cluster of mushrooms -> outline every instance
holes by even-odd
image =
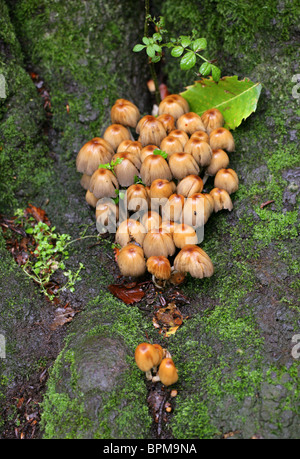
[[[140,277],[147,271],[152,274],[153,283],[161,289],[167,282],[176,284],[182,281],[188,272],[195,279],[213,276],[214,269],[211,259],[199,246],[199,229],[203,229],[212,213],[225,209],[231,211],[233,207],[230,195],[238,189],[239,180],[235,171],[229,167],[229,154],[236,149],[232,134],[224,126],[224,119],[220,111],[215,108],[208,110],[201,116],[189,110],[188,102],[179,94],[169,95],[159,104],[157,116],[149,115],[141,117],[138,107],[128,100],[118,99],[111,109],[111,124],[105,131],[102,138],[96,137],[86,143],[78,153],[76,161],[77,171],[82,174],[81,185],[86,191],[86,201],[96,209],[97,228],[101,232],[106,231],[115,232],[115,242],[121,246],[116,259],[122,276]],[[160,380],[166,387],[178,381],[177,370],[170,355],[159,344],[141,343],[135,351],[135,359],[138,366],[152,382]],[[213,176],[214,186],[210,192],[203,192],[204,185],[209,178]],[[174,260],[171,267],[170,259]],[[152,370],[157,374],[153,377]]]

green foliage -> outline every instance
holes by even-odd
[[[99,168],[101,168],[109,170],[113,173],[115,174],[114,169],[114,167],[122,163],[122,162],[124,158],[118,158],[114,161],[109,162],[111,163],[101,164],[100,163]]]
[[[164,151],[159,149],[155,149],[153,152],[154,155],[159,155],[163,157],[165,159],[169,158],[168,157],[168,154]]]
[[[203,79],[193,85],[188,87],[186,91],[180,94],[188,101],[191,111],[201,115],[207,110],[211,108],[216,108],[220,110],[224,117],[225,121],[225,128],[234,129],[240,125],[242,121],[248,117],[251,113],[255,111],[261,90],[261,84],[252,82],[248,79],[238,80],[237,76],[224,77],[216,84],[213,78]]]

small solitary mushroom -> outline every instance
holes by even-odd
[[[121,222],[117,230],[115,238],[116,243],[120,244],[123,247],[132,242],[135,242],[142,246],[145,238],[146,233],[146,229],[139,221],[132,219],[128,219]]]
[[[170,135],[164,138],[161,143],[160,148],[161,150],[165,151],[168,155],[169,158],[173,153],[177,153],[182,151],[182,145],[180,141],[176,138],[171,135],[173,134],[170,134]]]
[[[151,115],[145,115],[139,122],[136,128],[136,131],[139,135],[139,140],[142,144],[144,146],[151,144],[155,144],[159,145],[164,137],[166,137],[166,131],[162,123],[158,119]]]
[[[116,151],[121,142],[125,140],[129,140],[131,139],[131,135],[129,130],[124,126],[120,124],[111,124],[105,131],[103,137],[110,144],[111,144],[112,148]]]
[[[192,174],[184,178],[178,183],[177,188],[177,192],[182,195],[186,197],[186,198],[191,196],[196,193],[201,193],[203,189],[203,183],[202,179],[198,175],[194,175]]]
[[[181,180],[188,175],[193,174],[197,175],[200,171],[199,167],[197,163],[191,154],[181,152],[172,154],[169,158],[169,165],[172,175],[177,179]]]
[[[152,376],[151,372],[152,368],[157,367],[160,363],[161,357],[161,353],[160,348],[156,347],[149,343],[142,343],[137,346],[135,353],[135,361],[137,365],[140,370],[146,373],[146,377],[148,380],[152,380]]]
[[[227,169],[223,168],[225,169],[220,169],[217,173],[214,180],[214,187],[224,189],[230,194],[233,193],[238,190],[239,182],[238,176],[234,170],[229,168]]]
[[[210,146],[207,142],[203,141],[198,138],[191,138],[186,144],[184,148],[184,152],[187,153],[192,154],[198,165],[202,168],[207,166],[211,163],[212,155],[212,150]]]
[[[168,164],[164,158],[160,155],[153,154],[146,157],[142,164],[140,172],[141,177],[144,184],[151,187],[152,182],[157,179],[163,179],[171,181],[172,177],[172,173],[171,172]]]
[[[93,174],[91,178],[89,190],[97,198],[111,197],[114,198],[116,197],[116,190],[120,188],[116,177],[111,171],[107,169],[99,168]]]
[[[194,244],[194,245],[198,243],[198,237],[194,229],[190,226],[184,223],[177,223],[175,226],[173,234],[173,240],[176,247],[181,249],[185,246],[190,244]]]
[[[184,196],[179,194],[173,193],[169,198],[162,210],[162,214],[163,220],[168,221],[166,220],[173,221],[180,221],[185,200]]]
[[[138,107],[131,102],[125,99],[118,99],[112,107],[111,110],[111,119],[112,123],[130,127],[135,128],[140,118],[140,113]]]
[[[111,161],[112,155],[113,153],[112,148],[103,138],[96,137],[86,143],[80,150],[77,156],[76,161],[76,165],[77,171],[90,176],[97,170],[100,164],[105,164]]]
[[[222,114],[218,109],[214,108],[206,111],[202,114],[201,118],[207,132],[209,134],[215,129],[219,128],[224,126],[224,122],[225,122]]]
[[[188,103],[182,96],[178,95],[169,95],[163,99],[159,105],[158,111],[159,115],[166,114],[171,114],[176,121],[180,116],[189,111],[189,108]]]
[[[166,257],[162,256],[152,256],[150,257],[149,257],[146,264],[148,272],[152,274],[152,278],[153,282],[157,287],[161,288],[165,285],[165,281],[169,279],[171,276],[171,266],[169,261]],[[158,283],[163,280],[162,284]]]
[[[127,187],[133,184],[136,176],[139,176],[139,168],[141,167],[141,163],[139,157],[129,152],[121,152],[113,155],[112,161],[115,161],[119,159],[122,161],[114,167],[114,171],[118,180],[119,184],[122,186]]]
[[[174,267],[176,271],[184,273],[190,273],[191,276],[197,278],[211,277],[214,272],[214,268],[212,262],[210,258],[201,248],[196,245],[187,245],[183,247],[176,257],[174,261]]]
[[[177,121],[177,129],[185,131],[186,133],[190,135],[199,130],[201,130],[205,131],[205,128],[202,121],[200,116],[197,114],[193,112],[189,112],[180,116],[178,120]]]
[[[146,269],[146,264],[143,249],[139,246],[135,244],[129,244],[121,249],[117,257],[117,263],[119,267],[120,271],[123,276],[128,276],[137,277],[141,276],[145,273]]]
[[[235,151],[235,144],[234,139],[230,131],[222,127],[214,130],[210,133],[210,147],[211,145],[212,150],[223,149],[229,152],[231,152]]]
[[[143,243],[143,247],[146,257],[148,258],[151,256],[163,256],[168,257],[174,255],[176,249],[171,235],[166,231],[161,228],[150,231],[146,235]]]
[[[159,367],[158,374],[160,380],[162,384],[166,385],[164,386],[169,386],[176,383],[178,380],[178,372],[174,363],[172,359],[170,358],[166,358],[164,359],[163,359]]]
[[[203,183],[205,184],[209,176],[215,176],[217,172],[221,169],[226,168],[229,164],[229,158],[227,154],[224,150],[220,149],[217,149],[212,151],[212,157],[211,161],[209,165],[205,170],[205,173],[203,179]]]
[[[229,194],[226,190],[218,188],[213,188],[210,192],[209,194],[213,197],[214,201],[214,212],[217,212],[223,209],[229,210],[230,212],[233,208],[233,205]]]
[[[141,184],[132,184],[127,190],[125,196],[125,202],[127,203],[127,207],[129,211],[137,212],[143,210],[147,210],[149,206],[149,196],[147,190],[145,186]]]
[[[173,116],[169,114],[163,114],[157,117],[157,118],[163,125],[167,134],[168,134],[173,130],[175,129],[175,120]]]

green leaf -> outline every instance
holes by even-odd
[[[155,56],[151,58],[151,61],[154,63],[156,63],[160,61],[161,60],[161,56],[159,55],[155,55]]]
[[[146,51],[149,57],[153,58],[155,55],[155,50],[153,45],[148,45],[146,49]]]
[[[195,52],[197,51],[206,49],[207,45],[207,42],[205,38],[198,38],[200,39],[196,39],[192,44],[192,47]]]
[[[134,46],[133,51],[134,52],[139,52],[145,48],[147,46],[140,44],[138,44]]]
[[[200,68],[198,72],[204,76],[208,76],[210,74],[211,70],[211,64],[208,62],[203,62],[203,63]]]
[[[233,130],[240,125],[243,120],[256,110],[262,87],[260,83],[255,83],[248,79],[238,80],[238,76],[232,76],[228,77],[222,77],[217,84],[212,77],[207,78],[203,78],[196,82],[193,86],[189,86],[186,91],[180,94],[188,101],[191,110],[201,116],[207,109],[215,108],[219,109],[223,115],[225,120],[225,127]]]
[[[189,37],[185,36],[180,36],[180,41],[183,47],[185,48],[190,45],[191,41],[191,39]]]
[[[217,66],[213,65],[211,65],[212,71],[212,76],[214,81],[217,82],[220,80],[221,75],[221,71]]]
[[[165,159],[169,158],[168,157],[168,154],[166,152],[159,149],[155,149],[153,152],[154,155],[159,155],[163,157]]]
[[[184,51],[184,48],[181,46],[175,46],[171,51],[171,55],[174,57],[180,57]]]
[[[160,33],[154,33],[153,36],[153,40],[156,41],[161,41],[162,39],[162,37]]]
[[[196,56],[193,51],[188,51],[182,58],[180,62],[180,66],[182,70],[187,70],[193,67],[196,63]]]
[[[159,45],[155,44],[153,46],[156,52],[161,53],[162,49]]]
[[[143,37],[142,40],[145,45],[149,45],[150,41],[149,42],[149,38],[145,37]]]

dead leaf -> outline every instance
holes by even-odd
[[[28,214],[33,216],[37,222],[42,222],[50,226],[51,224],[44,210],[40,208],[38,208],[29,203],[29,204],[25,211],[25,216],[28,216]]]
[[[79,311],[75,311],[70,307],[66,307],[68,308],[57,308],[55,311],[55,316],[54,320],[50,326],[50,330],[55,330],[59,327],[64,325],[64,324],[72,321],[74,317],[78,312]]]
[[[132,284],[129,284],[129,288],[127,284],[111,284],[108,288],[111,293],[116,297],[120,299],[126,304],[133,304],[139,302],[145,295],[145,293],[143,289],[139,286],[132,286]]]

